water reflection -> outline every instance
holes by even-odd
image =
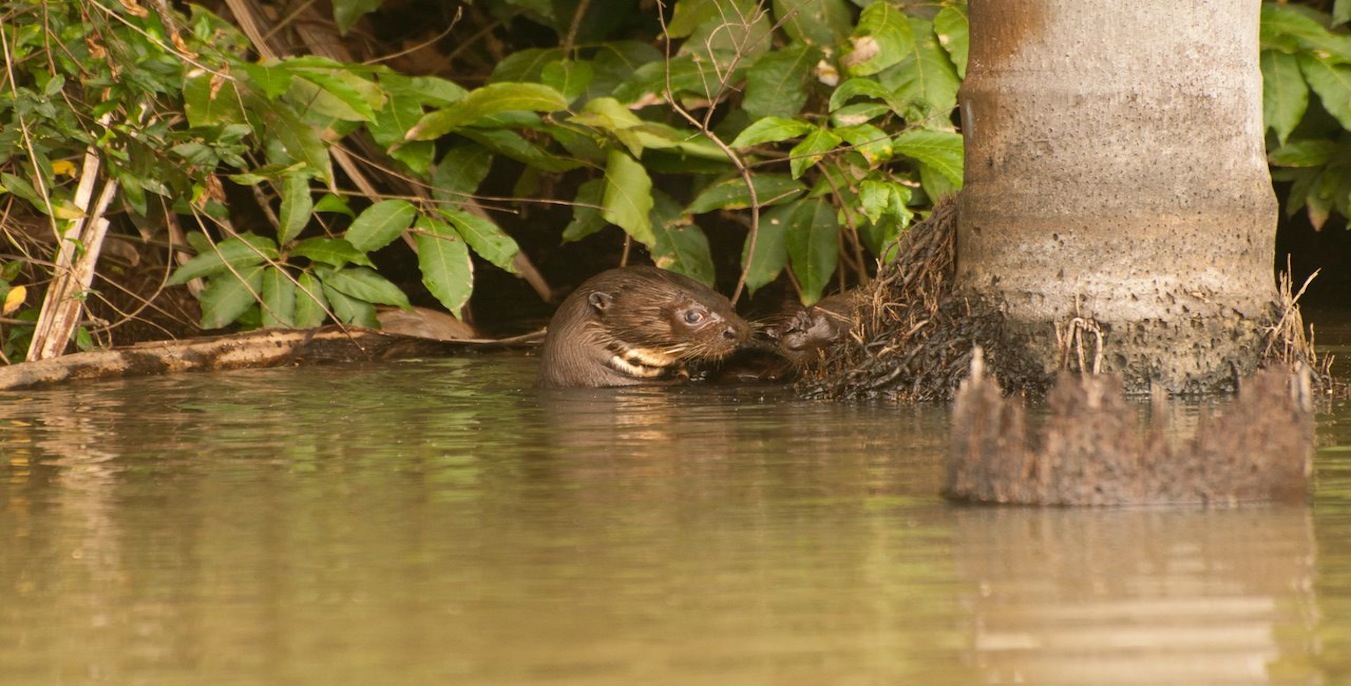
[[[769,387],[534,392],[530,359],[466,358],[415,363],[146,379],[12,395],[0,411],[0,684],[350,683],[609,684],[1336,683],[1351,627],[1351,529],[1351,465],[1335,447],[1320,454],[1318,507],[1207,511],[1129,510],[1100,512],[959,507],[938,499],[946,441],[944,408],[800,403]],[[1351,446],[1333,430],[1326,441]]]
[[[1232,684],[1317,683],[1306,658],[1314,651],[1317,611],[1313,589],[1315,549],[1311,515],[1306,509],[1284,507],[1219,511],[1181,510],[1113,511],[966,509],[958,512],[954,537],[959,574],[978,583],[979,592],[972,600],[974,655],[988,683],[1081,684],[1091,674],[1093,684],[1219,683]]]

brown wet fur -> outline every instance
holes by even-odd
[[[687,377],[690,363],[719,360],[731,355],[747,338],[751,327],[734,312],[726,297],[687,277],[653,267],[639,266],[608,270],[585,282],[561,304],[550,323],[541,354],[536,387],[545,388],[620,386],[664,382]]]

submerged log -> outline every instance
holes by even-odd
[[[147,342],[120,348],[71,354],[55,358],[0,367],[0,391],[25,388],[69,381],[151,375],[192,371],[214,371],[323,363],[383,360],[446,354],[464,350],[513,347],[536,342],[540,336],[531,335],[499,340],[438,340],[356,327],[328,327],[303,330],[266,330],[174,341]]]
[[[945,495],[954,499],[987,503],[1076,506],[1167,504],[1227,505],[1245,501],[1304,501],[1308,494],[1313,438],[1311,375],[1307,367],[1263,369],[1245,381],[1222,415],[1202,414],[1195,436],[1184,441],[1167,436],[1165,398],[1155,396],[1149,426],[1142,428],[1137,405],[1126,401],[1120,376],[1061,374],[1047,398],[1048,418],[1037,428],[1031,428],[1021,399],[1004,397],[996,380],[986,372],[978,349],[969,378],[959,388],[953,410],[952,443]]]

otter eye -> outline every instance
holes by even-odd
[[[686,324],[693,325],[697,325],[705,320],[706,316],[704,312],[697,310],[686,310],[683,315],[683,319]]]

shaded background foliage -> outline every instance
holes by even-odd
[[[93,312],[76,340],[84,346],[233,326],[305,327],[332,321],[376,326],[378,308],[432,305],[500,329],[507,321],[544,317],[551,297],[605,266],[640,257],[772,307],[789,297],[806,303],[867,277],[897,235],[962,182],[962,147],[954,110],[966,59],[966,12],[961,0],[698,0],[611,2],[592,0],[336,0],[320,3],[220,0],[199,6],[128,0],[0,3],[7,68],[0,80],[0,208],[9,245],[0,274],[7,297],[0,335],[8,359],[23,357],[40,292],[53,275],[52,255],[70,224],[94,212],[78,190],[96,156],[99,180],[115,181],[109,234],[94,288],[83,294]],[[1271,160],[1289,212],[1317,228],[1343,221],[1351,191],[1346,140],[1351,121],[1351,43],[1344,29],[1351,1],[1267,5],[1263,7],[1262,63]]]

